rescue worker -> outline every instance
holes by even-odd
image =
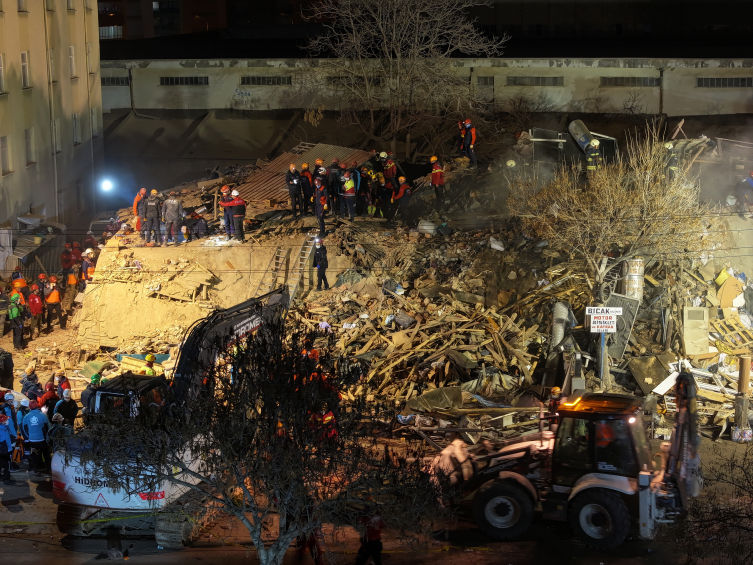
[[[392,158],[388,157],[385,163],[384,171],[383,175],[386,181],[393,186],[397,186],[397,167]]]
[[[53,314],[57,316],[60,328],[65,330],[66,324],[65,319],[62,313],[62,299],[57,286],[57,277],[53,275],[50,278],[50,289],[45,294],[45,301],[47,305],[47,332],[50,333],[52,329]]]
[[[233,236],[233,223],[231,209],[223,206],[223,218],[227,240],[230,241]],[[223,202],[230,202],[233,198],[230,193],[231,192],[229,186],[225,185],[221,189],[221,196],[219,201],[221,206]]]
[[[154,234],[154,242],[159,245],[162,243],[160,223],[162,204],[158,196],[158,191],[153,189],[148,198],[139,201],[139,215],[146,224],[144,236],[146,243],[152,242],[152,231]]]
[[[30,464],[31,450],[28,439],[25,438],[23,434],[23,421],[27,414],[31,413],[31,401],[27,398],[23,398],[21,402],[16,414],[16,427],[17,431],[16,442],[16,450],[14,450],[13,463],[19,464],[25,457]],[[19,438],[18,433],[21,433],[20,439],[22,446],[17,445]],[[21,446],[21,450],[17,449]]]
[[[96,391],[100,384],[101,378],[100,373],[96,373],[91,376],[90,382],[85,390],[81,394],[82,413],[85,417],[90,414],[94,414],[96,395]]]
[[[16,290],[23,295],[24,299],[28,298],[30,291],[26,280],[21,270],[21,266],[16,266],[13,273],[11,275],[11,280],[12,288]]]
[[[67,378],[64,370],[57,370],[54,375],[54,381],[57,386],[57,393],[59,397],[63,397],[65,390],[70,390],[71,388],[70,382]]]
[[[79,287],[81,267],[80,263],[74,263],[67,276],[65,291],[62,307],[66,314],[72,310],[75,299],[79,291]]]
[[[91,248],[87,248],[85,252],[86,257],[82,264],[81,273],[82,283],[83,285],[82,292],[91,281],[92,281],[95,270],[94,252]]]
[[[328,208],[328,200],[329,196],[327,190],[323,184],[321,178],[316,178],[314,182],[315,192],[314,196],[311,198],[314,205],[315,212],[319,225],[319,237],[323,238],[326,232],[324,219]]]
[[[65,243],[64,249],[61,254],[60,258],[61,268],[65,272],[72,267],[73,263],[73,258],[71,253],[72,245],[69,243]]]
[[[323,159],[319,158],[315,160],[315,166],[313,174],[314,180],[318,178],[322,181],[322,185],[327,189],[327,179],[328,173],[326,168],[323,163]]]
[[[750,206],[753,205],[753,171],[751,171],[748,176],[744,179],[735,187],[736,207],[738,214],[741,218],[746,219],[746,214],[750,213]]]
[[[371,556],[373,560],[374,565],[382,565],[382,559],[381,554],[383,549],[382,538],[382,530],[385,526],[378,510],[373,516],[365,516],[358,520],[364,528],[364,532],[360,539],[361,545],[357,553],[356,561],[356,565],[365,565]]]
[[[392,198],[392,191],[393,187],[391,183],[387,182],[381,172],[377,176],[378,187],[376,187],[377,201],[375,205],[377,209],[375,215],[381,217],[388,218],[390,211],[390,201]]]
[[[244,242],[244,231],[243,223],[246,212],[246,202],[239,196],[239,192],[237,190],[233,190],[231,194],[233,199],[227,202],[221,203],[222,206],[230,209],[230,213],[232,217],[234,236],[237,241]]]
[[[81,261],[83,256],[79,242],[74,241],[72,245],[72,249],[71,253],[74,263],[77,261]],[[90,236],[93,244],[89,247],[96,247],[97,243],[91,231],[88,232],[87,241]]]
[[[135,229],[141,233],[141,237],[145,239],[145,224],[142,220],[142,216],[139,205],[140,201],[146,199],[147,189],[142,187],[134,198],[133,205],[133,214],[136,218],[136,224]],[[86,242],[86,246],[91,246],[93,243]],[[88,234],[93,236],[92,232],[88,232]]]
[[[311,205],[311,213],[313,216],[314,210],[311,199],[314,194],[314,179],[309,167],[309,163],[303,163],[301,168],[300,177],[300,183],[302,194],[302,215],[304,216],[308,214],[309,205]]]
[[[96,247],[98,243],[92,231],[87,231],[87,235],[84,241],[84,247]],[[73,248],[72,253],[74,260],[81,260],[81,251],[80,246],[78,242],[73,242]],[[140,226],[140,219],[137,214],[134,214],[137,220],[137,222]],[[137,229],[137,231],[142,231],[140,230]]]
[[[391,202],[393,205],[393,209],[390,215],[390,219],[394,219],[399,213],[403,222],[407,221],[407,213],[408,201],[410,193],[410,187],[406,181],[405,177],[401,176],[398,180],[400,184],[398,189],[393,189],[393,192]]]
[[[4,414],[0,414],[0,478],[5,486],[12,486],[17,483],[11,479],[10,472],[10,463],[14,445],[14,439],[17,435],[11,431],[8,416]]]
[[[60,414],[63,416],[64,422],[72,426],[75,424],[75,420],[79,411],[79,407],[75,400],[72,399],[70,388],[63,391],[63,399],[57,403],[54,410],[54,414]]]
[[[360,167],[359,176],[359,182],[357,190],[356,214],[360,216],[372,214],[371,207],[371,185],[373,172],[369,170],[366,166]]]
[[[560,387],[553,387],[550,391],[548,403],[548,412],[552,413],[556,413],[558,409],[561,402],[563,401],[562,396],[562,392]]]
[[[31,453],[29,465],[29,471],[32,473],[37,472],[48,473],[50,470],[50,455],[47,443],[47,435],[49,428],[49,422],[45,414],[40,411],[37,401],[32,401],[29,406],[30,411],[23,419],[22,433],[25,440],[29,442]]]
[[[54,454],[58,450],[65,446],[65,439],[73,434],[73,427],[65,424],[63,416],[60,414],[56,414],[52,416],[52,424],[48,432],[47,439],[48,445],[50,452]]]
[[[330,166],[327,171],[327,188],[329,196],[329,205],[333,214],[338,215],[339,205],[339,201],[341,190],[341,186],[340,177],[342,173],[338,159],[334,158]]]
[[[30,400],[38,400],[43,394],[43,388],[39,382],[39,378],[33,365],[29,365],[22,375],[21,382],[22,385],[21,394],[25,396]]]
[[[155,361],[156,363],[156,358],[152,353],[145,355],[145,365],[140,369],[140,373],[150,376],[156,376],[156,372],[153,367]]]
[[[445,182],[444,177],[444,168],[440,165],[436,156],[431,156],[430,161],[432,167],[431,174],[431,180],[430,185],[434,188],[437,210],[441,210],[444,202],[444,186]]]
[[[469,158],[471,164],[470,169],[475,169],[477,165],[477,161],[474,148],[476,141],[476,131],[470,119],[466,119],[464,123],[464,139],[463,152],[465,156]]]
[[[24,312],[23,306],[19,305],[20,298],[20,294],[16,293],[11,296],[11,304],[8,310],[8,317],[13,334],[13,340],[14,350],[23,350],[24,346],[23,341],[23,330],[24,326],[23,322]]]
[[[166,226],[165,239],[165,246],[169,240],[177,246],[179,235],[179,227],[185,215],[182,203],[177,197],[176,191],[170,191],[168,199],[162,204],[162,219]]]
[[[301,201],[302,195],[301,196],[300,175],[296,169],[295,164],[289,164],[289,171],[285,174],[285,179],[288,190],[293,214],[293,218],[297,218],[299,210],[302,216],[303,214],[303,209]]]
[[[8,313],[8,309],[10,304],[9,298],[2,287],[0,287],[0,337],[4,336],[5,332],[5,324],[7,317]]]
[[[664,145],[668,152],[666,166],[667,175],[667,179],[670,183],[676,178],[679,167],[679,163],[678,159],[677,154],[672,143],[670,141]]]
[[[45,391],[39,401],[41,407],[46,409],[46,414],[53,414],[55,406],[60,399],[55,390],[55,386],[52,382],[48,382],[45,386]]]
[[[0,414],[6,415],[9,419],[8,425],[14,438],[16,437],[18,428],[16,427],[17,417],[14,405],[15,399],[15,395],[9,391],[3,397],[4,402],[0,407]]]
[[[28,309],[30,314],[29,327],[29,339],[32,340],[35,338],[35,329],[36,331],[36,338],[42,333],[45,318],[43,314],[45,310],[45,306],[42,300],[41,295],[42,292],[39,288],[37,284],[31,286],[31,292],[28,303]]]
[[[328,266],[327,249],[322,243],[321,239],[318,237],[315,241],[316,250],[315,250],[313,262],[317,269],[317,291],[322,291],[322,281],[324,284],[324,289],[328,291],[329,285],[326,276],[326,270]]]
[[[346,171],[343,175],[345,180],[343,184],[343,197],[342,201],[344,210],[347,210],[347,213],[351,222],[354,221],[355,214],[356,194],[356,190],[355,183],[350,171]]]
[[[586,168],[588,172],[593,172],[599,169],[602,161],[601,154],[599,148],[600,143],[598,139],[593,139],[590,143],[586,151],[586,156],[587,166]]]

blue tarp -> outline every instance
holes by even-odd
[[[118,362],[121,362],[123,357],[129,357],[144,360],[146,355],[138,354],[117,354],[116,358]],[[162,363],[171,357],[167,354],[154,354],[157,363]]]

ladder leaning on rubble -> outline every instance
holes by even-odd
[[[290,304],[294,300],[300,287],[303,283],[304,274],[308,266],[309,259],[315,243],[317,232],[309,232],[306,236],[304,241],[293,263],[287,283],[290,297]]]
[[[257,287],[253,297],[258,297],[269,292],[277,288],[277,281],[280,275],[280,273],[285,264],[285,275],[287,276],[287,263],[290,252],[289,247],[283,250],[278,245],[270,262]]]

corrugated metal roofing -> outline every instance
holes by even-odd
[[[349,164],[354,161],[360,166],[370,158],[371,152],[325,144],[318,144],[311,149],[300,154],[288,152],[284,153],[266,165],[246,182],[236,188],[242,198],[249,202],[258,201],[287,196],[287,187],[285,183],[285,174],[288,170],[291,163],[296,165],[297,170],[301,171],[301,165],[305,162],[313,169],[314,163],[317,158],[322,158],[325,166],[329,166],[334,158]]]

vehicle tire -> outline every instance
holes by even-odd
[[[193,526],[186,516],[182,514],[163,513],[158,515],[155,528],[155,539],[158,546],[167,549],[182,549],[190,544],[192,540]]]
[[[473,501],[473,510],[475,522],[481,531],[490,536],[500,540],[514,539],[525,533],[532,523],[534,509],[533,502],[529,494],[520,487],[509,482],[493,482],[483,485],[477,492]]]
[[[626,538],[630,529],[630,516],[626,505],[618,494],[604,489],[589,489],[576,497],[570,506],[570,523],[576,535],[588,546],[600,550],[610,550],[621,544]]]

